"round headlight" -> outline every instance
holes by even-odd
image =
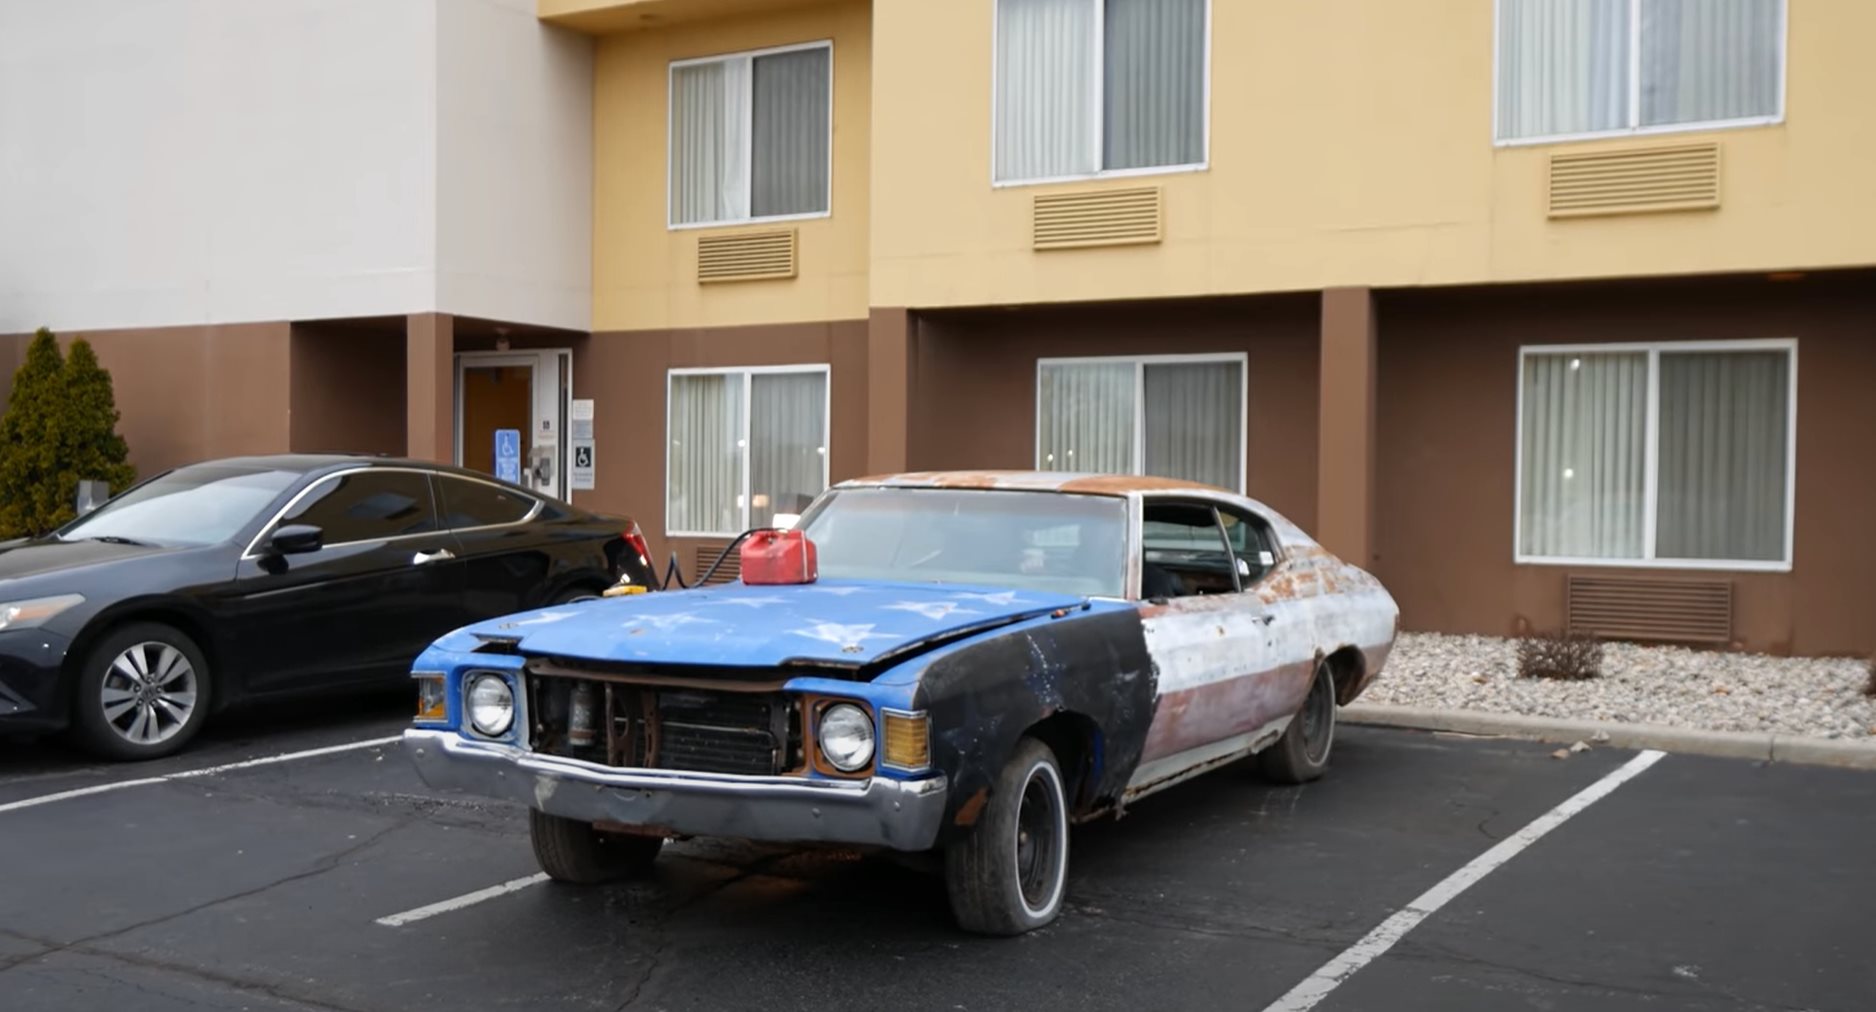
[[[515,704],[513,693],[505,679],[498,675],[482,674],[471,678],[467,695],[467,710],[472,727],[480,733],[491,737],[505,734],[513,723]]]
[[[854,772],[865,767],[872,758],[874,750],[874,731],[871,719],[861,708],[850,704],[841,703],[830,706],[822,712],[819,724],[819,742],[822,753],[835,768],[842,772]]]

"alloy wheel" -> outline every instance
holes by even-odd
[[[151,746],[165,742],[187,726],[198,702],[198,675],[193,665],[178,647],[159,641],[137,643],[115,657],[101,683],[99,700],[107,727],[124,740],[138,746]]]

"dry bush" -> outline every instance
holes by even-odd
[[[1578,633],[1565,632],[1557,634],[1535,634],[1522,637],[1517,641],[1518,672],[1521,677],[1578,680],[1601,677],[1603,645],[1597,638]]]
[[[1868,663],[1868,679],[1864,688],[1864,694],[1872,697],[1876,697],[1876,656],[1872,656]]]

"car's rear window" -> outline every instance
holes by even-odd
[[[1112,597],[1124,596],[1126,563],[1126,503],[1118,498],[1055,493],[946,489],[848,489],[829,492],[798,524],[816,545],[820,574],[828,578],[903,580],[985,585]]]

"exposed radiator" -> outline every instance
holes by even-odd
[[[1567,624],[1570,630],[1608,639],[1711,644],[1726,644],[1733,640],[1733,583],[1723,580],[1660,579],[1569,575],[1566,593]]]

